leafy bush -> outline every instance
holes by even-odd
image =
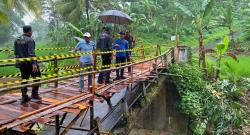
[[[238,86],[227,80],[219,81],[215,83],[210,84],[202,78],[202,75],[198,67],[190,65],[184,64],[186,65],[174,65],[168,70],[173,74],[177,74],[182,77],[172,77],[173,82],[175,85],[181,97],[181,101],[179,102],[178,106],[181,111],[189,116],[190,120],[190,128],[193,133],[199,135],[205,134],[205,132],[211,132],[214,134],[226,134],[231,128],[238,127],[242,125],[246,122],[244,118],[245,114],[243,107],[240,103],[239,97],[244,93],[244,89]]]

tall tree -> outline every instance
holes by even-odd
[[[184,5],[179,2],[175,2],[175,6],[179,8],[181,10],[188,16],[192,18],[196,26],[197,31],[198,33],[199,51],[199,66],[205,69],[206,68],[205,55],[203,43],[203,28],[205,27],[208,20],[207,17],[208,18],[212,10],[212,8],[214,4],[215,0],[204,0],[204,1],[198,0],[200,1],[196,2],[189,3],[195,5],[193,11]],[[205,20],[206,18],[207,20]]]
[[[66,21],[71,22],[75,24],[78,24],[81,20],[86,18],[88,24],[90,20],[89,12],[90,10],[90,0],[58,0],[55,2],[57,11],[60,13],[62,18]]]
[[[21,12],[25,13],[32,12],[36,17],[40,17],[41,11],[41,4],[39,0],[0,0],[0,22],[4,22],[5,23],[9,22],[9,17],[7,15],[6,10],[11,10],[15,9],[17,12]]]

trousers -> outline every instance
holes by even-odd
[[[116,70],[116,74],[117,78],[122,77],[123,77],[124,73],[124,68],[120,69],[118,69]],[[116,57],[116,63],[122,63],[126,62],[126,57]],[[122,66],[126,64],[121,64],[121,66]],[[119,66],[119,65],[118,64],[118,66]]]
[[[32,70],[33,68],[31,63],[27,63],[29,64],[23,64],[20,66],[19,67],[21,74],[21,78],[24,79],[29,79],[31,75],[32,78],[40,77],[41,75],[41,73],[38,65],[37,64],[38,72],[32,72]],[[36,85],[32,87],[32,96],[38,96],[38,93],[39,85]],[[25,97],[27,96],[27,87],[23,87],[22,89],[21,87],[22,96]],[[27,84],[27,82],[23,82],[20,84]],[[37,80],[33,82],[37,82],[40,80]]]
[[[84,76],[80,76],[80,81],[79,82],[81,91],[85,90],[84,89]],[[88,77],[88,88],[89,92],[91,90],[89,89],[92,84],[92,74],[89,74]],[[80,68],[91,66],[93,66],[93,64],[85,64],[81,62]],[[92,71],[92,68],[89,69],[80,71],[80,73],[91,71]]]
[[[112,72],[109,71],[105,71],[107,72],[103,72],[99,73],[98,80],[98,82],[103,82],[104,78],[106,82],[109,82],[110,78],[110,73]],[[112,60],[112,54],[102,54],[101,57],[102,61],[102,65],[105,66],[106,65],[110,65]],[[104,67],[106,68],[102,68],[102,69],[106,69],[110,67]]]

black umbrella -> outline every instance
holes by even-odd
[[[122,24],[129,24],[133,22],[130,16],[118,10],[108,10],[103,12],[99,15],[98,19],[100,19],[103,23],[107,23]]]

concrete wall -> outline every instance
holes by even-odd
[[[164,80],[161,85],[156,96],[155,96],[150,105],[144,108],[140,111],[139,117],[136,125],[137,125],[130,133],[130,135],[137,135],[144,134],[144,135],[150,131],[153,133],[166,134],[187,134],[188,132],[188,126],[187,119],[184,115],[179,112],[176,106],[177,102],[180,98],[177,91],[176,91],[174,86],[168,81]]]

